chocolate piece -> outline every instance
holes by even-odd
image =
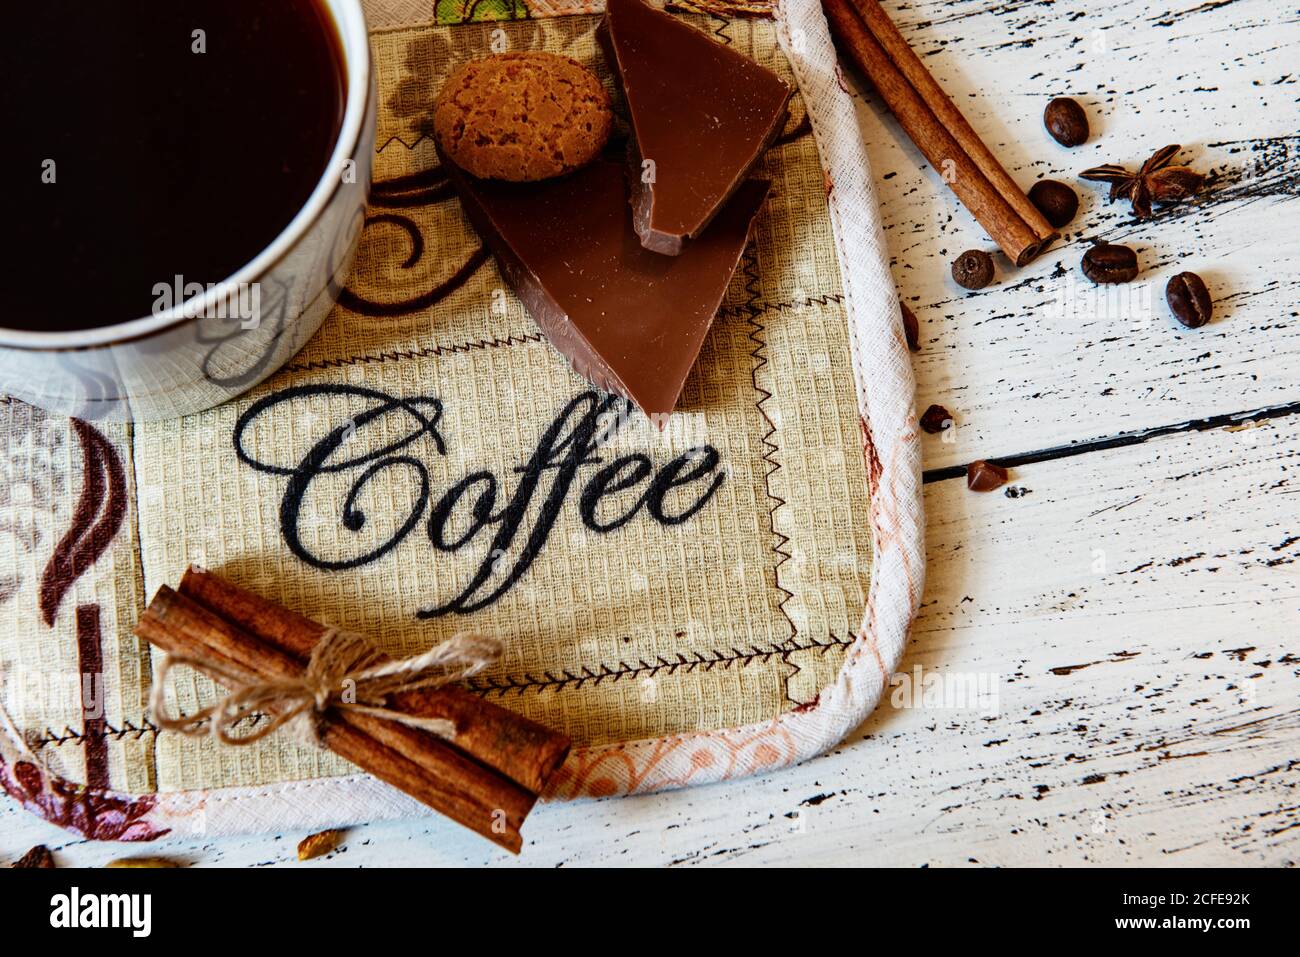
[[[637,0],[608,0],[598,35],[628,107],[633,133],[627,148],[635,230],[645,248],[669,255],[679,255],[687,238],[697,238],[742,183],[784,125],[791,88],[769,70],[673,16]]]
[[[742,254],[753,221],[770,187],[769,181],[747,180],[720,212],[711,227],[678,257],[668,258],[645,250],[636,239],[627,210],[628,187],[621,164],[600,159],[567,176],[530,184],[476,179],[443,159],[469,218],[496,256],[503,275],[552,344],[568,358],[574,370],[600,388],[627,397],[651,417],[672,412]]]

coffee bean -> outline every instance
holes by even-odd
[[[1095,283],[1126,283],[1135,278],[1138,273],[1138,265],[1136,253],[1127,246],[1102,243],[1091,247],[1085,254],[1082,261],[1082,270],[1086,277]]]
[[[1067,147],[1079,146],[1087,140],[1089,133],[1089,126],[1086,114],[1078,102],[1068,97],[1060,97],[1052,100],[1044,111],[1044,123],[1051,136],[1060,144]]]
[[[919,351],[919,324],[917,318],[907,304],[900,302],[906,342],[909,350],[913,352]]]
[[[1177,321],[1187,328],[1198,328],[1209,322],[1212,316],[1212,300],[1203,280],[1197,274],[1190,272],[1182,272],[1170,279],[1166,288],[1166,296],[1170,309]]]
[[[968,489],[979,492],[991,491],[1005,484],[1009,477],[1009,470],[983,460],[978,460],[968,464],[967,477]]]
[[[1077,195],[1067,184],[1054,180],[1046,179],[1038,181],[1029,191],[1028,197],[1033,205],[1038,209],[1053,228],[1061,228],[1070,222],[1077,213],[1079,203]]]
[[[937,434],[951,428],[953,424],[953,418],[946,408],[936,404],[931,404],[920,418],[920,426],[926,433]]]
[[[953,262],[951,270],[954,281],[967,289],[976,290],[986,287],[993,280],[994,268],[992,258],[988,253],[981,250],[969,250],[964,252]]]

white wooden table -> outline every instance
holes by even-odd
[[[922,352],[915,357],[919,410],[936,401],[957,415],[956,442],[926,437],[929,580],[903,670],[997,677],[997,710],[894,708],[888,702],[838,749],[793,771],[693,791],[538,809],[525,830],[528,843],[519,864],[1294,864],[1300,861],[1300,10],[1278,0],[926,0],[897,13],[899,24],[972,123],[1025,187],[1041,175],[1076,183],[1074,173],[1103,162],[1137,163],[1165,143],[1184,143],[1190,164],[1216,175],[1208,198],[1141,223],[1079,182],[1083,204],[1064,241],[1032,268],[1015,271],[1002,259],[997,286],[967,295],[947,278],[948,264],[960,250],[992,246],[891,121],[869,98],[860,107],[900,291],[921,319]],[[300,865],[294,851],[300,835],[174,840],[144,850],[203,864],[293,866],[508,863],[511,859],[460,828],[434,818],[356,828],[329,859]],[[1057,305],[1093,237],[1135,246],[1149,282],[1150,316],[1140,300],[1099,316],[1075,285],[1075,298]],[[61,863],[98,864],[133,849],[85,843],[0,802],[0,862],[46,842]],[[1163,285],[1176,271],[1191,269],[1206,277],[1215,298],[1215,321],[1195,332],[1180,330],[1167,315]],[[1095,134],[1085,147],[1064,151],[1045,136],[1039,117],[1048,98],[1069,93],[1084,103]],[[974,495],[957,475],[973,458],[1007,457],[1015,465],[1008,493]]]

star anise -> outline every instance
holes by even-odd
[[[1170,203],[1194,196],[1204,183],[1205,176],[1186,166],[1170,164],[1181,148],[1177,143],[1163,147],[1146,160],[1136,174],[1117,164],[1108,164],[1086,170],[1080,174],[1082,179],[1111,183],[1109,201],[1122,197],[1131,201],[1134,214],[1143,220],[1152,216],[1152,202]]]

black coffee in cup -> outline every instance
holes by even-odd
[[[159,285],[211,284],[230,277],[267,247],[301,209],[324,173],[340,131],[347,94],[342,47],[334,22],[320,0],[37,0],[8,6],[0,58],[0,113],[5,131],[0,198],[6,241],[0,245],[0,327],[44,331],[87,329],[140,318],[157,311]]]

